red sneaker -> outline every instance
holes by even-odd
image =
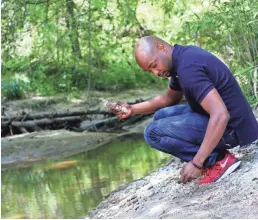
[[[222,160],[218,161],[212,166],[206,169],[204,173],[204,177],[200,180],[195,183],[198,184],[205,184],[213,182],[218,182],[224,178],[226,176],[236,170],[239,166],[241,162],[238,159],[228,152],[227,152]]]

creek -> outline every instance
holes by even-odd
[[[132,139],[127,138],[122,140],[116,141],[93,150],[82,153],[65,159],[53,160],[49,160],[39,163],[35,163],[31,166],[27,168],[12,169],[2,172],[2,205],[1,209],[2,213],[2,218],[56,218],[60,219],[65,218],[79,218],[86,215],[88,211],[96,206],[113,191],[119,188],[122,184],[126,184],[134,180],[142,178],[152,171],[164,165],[170,158],[170,156],[149,147],[142,138]]]

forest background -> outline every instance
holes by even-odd
[[[1,6],[2,10],[2,57],[1,68],[2,72],[1,89],[2,98],[9,99],[19,99],[35,95],[47,96],[51,95],[66,94],[70,97],[78,97],[83,93],[91,94],[92,91],[124,91],[137,88],[167,88],[167,80],[158,78],[140,69],[134,59],[134,44],[140,37],[148,35],[155,35],[173,44],[196,45],[212,52],[222,59],[232,70],[250,103],[255,105],[258,101],[257,77],[258,61],[258,2],[254,0],[154,0],[18,0],[2,0]]]

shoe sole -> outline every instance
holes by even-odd
[[[238,168],[241,163],[241,161],[238,161],[236,162],[229,167],[228,168],[222,175],[223,176],[221,176],[214,182],[219,182],[223,179],[228,175],[233,172]]]

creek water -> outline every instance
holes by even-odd
[[[79,218],[86,215],[89,210],[97,206],[111,192],[117,189],[120,185],[125,184],[137,179],[141,178],[157,168],[163,165],[169,160],[170,156],[153,149],[146,144],[144,139],[127,139],[114,142],[94,150],[82,153],[65,159],[44,161],[44,163],[35,164],[28,168],[7,170],[2,173],[2,182],[1,186],[2,192],[2,202],[1,204],[2,218]]]

